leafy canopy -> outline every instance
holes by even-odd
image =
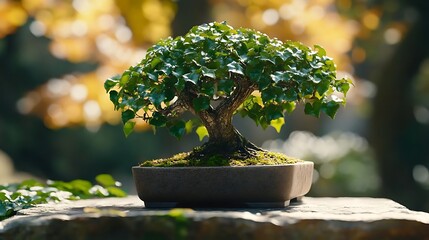
[[[214,22],[193,27],[185,36],[163,39],[149,49],[144,59],[138,64],[129,68],[121,75],[105,80],[105,87],[116,110],[121,110],[125,135],[131,133],[135,124],[133,118],[140,117],[155,127],[167,127],[173,135],[179,138],[193,129],[202,137],[207,134],[199,121],[181,119],[183,112],[189,111],[197,115],[202,112],[216,109],[216,101],[222,102],[234,97],[234,92],[244,84],[253,87],[255,91],[234,109],[229,109],[250,118],[264,128],[271,125],[279,131],[284,122],[284,113],[294,111],[297,102],[305,102],[305,113],[317,117],[323,112],[333,119],[341,103],[345,105],[345,96],[352,82],[348,79],[336,79],[336,67],[332,59],[326,56],[325,50],[317,45],[312,49],[298,42],[289,41],[283,42],[255,30],[243,28],[235,29],[225,23]]]

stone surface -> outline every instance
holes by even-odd
[[[429,239],[429,213],[411,211],[399,204],[387,199],[371,198],[315,198],[305,197],[301,203],[295,203],[284,209],[145,209],[142,201],[136,196],[130,196],[126,198],[115,198],[84,200],[64,203],[39,205],[33,208],[22,210],[15,216],[0,222],[0,239],[159,239]]]

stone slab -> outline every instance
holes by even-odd
[[[389,199],[373,198],[314,198],[306,197],[299,203],[291,204],[288,208],[269,209],[146,209],[137,196],[130,196],[125,198],[114,198],[83,200],[56,204],[45,204],[22,210],[15,216],[0,222],[0,239],[145,239],[429,239],[429,213],[412,211]]]

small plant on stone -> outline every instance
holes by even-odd
[[[186,35],[162,40],[150,48],[142,61],[126,70],[123,74],[105,81],[105,87],[116,110],[121,110],[125,135],[129,136],[135,125],[135,118],[140,118],[156,128],[167,127],[170,133],[180,139],[184,134],[195,131],[201,139],[208,135],[208,140],[203,145],[184,155],[185,159],[203,159],[207,160],[219,157],[223,159],[253,159],[266,152],[245,139],[232,124],[232,117],[237,114],[249,118],[264,129],[272,125],[279,133],[281,126],[285,123],[284,114],[294,112],[297,102],[305,104],[304,113],[317,117],[323,112],[333,119],[340,105],[345,105],[345,97],[351,85],[351,81],[345,78],[336,79],[336,65],[321,46],[308,47],[298,42],[289,41],[283,42],[255,30],[243,28],[235,29],[225,23],[214,22],[193,27]],[[189,118],[188,111],[195,118]]]
[[[49,180],[45,183],[32,179],[26,180],[20,183],[4,185],[0,185],[0,221],[16,214],[17,211],[34,206],[38,204],[84,199],[92,198],[113,197],[124,197],[127,195],[121,188],[120,190],[121,183],[117,181],[109,174],[100,174],[95,177],[97,184],[93,184],[90,182],[82,179],[78,179],[68,182]]]

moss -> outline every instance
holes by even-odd
[[[283,154],[279,153],[264,151],[257,151],[253,157],[243,159],[239,157],[234,157],[234,155],[227,157],[220,155],[204,156],[200,158],[190,157],[192,152],[180,153],[168,158],[151,160],[141,163],[140,166],[145,167],[174,167],[197,166],[238,166],[261,165],[269,165],[292,164],[296,163],[302,161],[302,160],[290,157]]]

